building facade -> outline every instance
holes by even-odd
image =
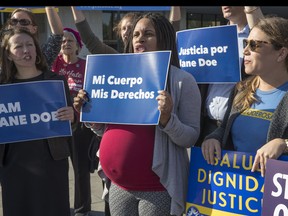
[[[97,36],[107,44],[115,48],[116,49],[121,50],[120,46],[121,42],[117,38],[115,32],[113,32],[113,28],[115,25],[122,17],[127,11],[121,10],[111,10],[113,11],[105,10],[83,10],[84,14],[86,18],[89,23],[92,30]],[[203,27],[213,26],[226,24],[228,22],[223,18],[221,10],[221,6],[181,6],[181,15],[180,30]],[[51,31],[50,30],[47,19],[45,13],[37,13],[38,27],[40,42],[43,43],[47,38]],[[72,14],[70,6],[59,6],[58,9],[59,17],[60,15],[64,27],[76,28],[74,23]],[[288,18],[288,6],[261,6],[264,15],[273,14],[287,18]],[[4,12],[0,12],[0,24],[3,25],[8,18],[10,13]],[[89,53],[85,45],[80,54],[83,58]],[[164,13],[169,18],[169,11],[159,11],[160,13]]]

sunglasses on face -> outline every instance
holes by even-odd
[[[21,23],[19,24],[23,26],[27,26],[33,23],[29,20],[27,19],[18,19],[20,20],[16,19],[10,19],[9,21],[9,25],[14,26],[16,26],[18,22],[19,23]]]
[[[263,43],[268,44],[270,44],[270,42],[257,40],[253,40],[243,39],[243,47],[244,49],[248,46],[251,51],[255,51],[258,47],[260,47],[259,45]]]

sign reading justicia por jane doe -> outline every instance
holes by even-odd
[[[198,83],[234,83],[240,81],[240,68],[239,53],[237,29],[236,25],[224,25],[226,26],[205,27],[179,31],[177,33],[177,46],[180,64],[180,67],[193,75]]]
[[[159,90],[164,90],[166,87],[167,78],[169,67],[171,51],[157,51],[155,52],[134,53],[126,54],[100,54],[87,56],[86,69],[84,81],[84,89],[88,94],[89,102],[85,103],[81,110],[80,119],[83,122],[111,123],[118,124],[131,124],[154,125],[158,124],[160,115],[158,108],[158,103],[156,99]]]

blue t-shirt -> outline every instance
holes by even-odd
[[[234,146],[236,151],[245,152],[249,152],[256,153],[257,150],[266,143],[267,135],[269,126],[274,112],[277,106],[287,91],[288,89],[288,82],[275,89],[268,91],[262,91],[258,89],[256,92],[257,97],[259,101],[253,104],[250,108],[239,115],[234,121],[231,129],[231,133]]]

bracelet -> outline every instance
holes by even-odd
[[[247,11],[245,7],[244,11],[246,14],[251,14],[252,13],[260,7],[256,7],[253,9],[248,11],[248,9]]]

